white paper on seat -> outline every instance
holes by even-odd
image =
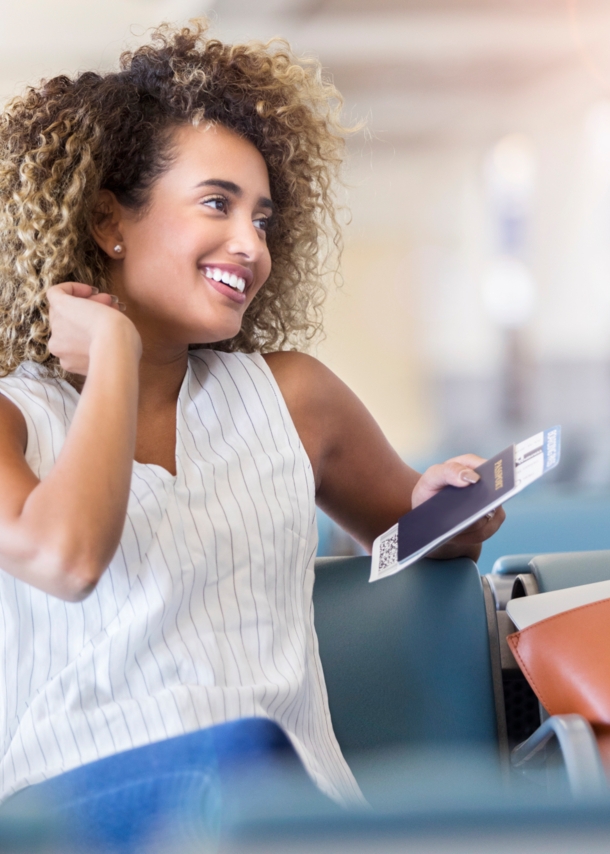
[[[540,621],[566,611],[601,600],[610,598],[610,580],[532,595],[510,600],[507,604],[506,611],[508,615],[517,628],[521,630]]]

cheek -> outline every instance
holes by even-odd
[[[260,274],[261,288],[269,277],[272,269],[272,261],[269,250],[267,247],[265,254],[261,259],[260,268]]]
[[[193,238],[189,232],[188,223],[180,222],[177,217],[150,223],[148,227],[142,230],[137,236],[134,248],[144,263],[151,260],[157,265],[163,264],[164,259],[171,259],[172,264],[178,259],[185,261],[190,260],[193,244]]]
[[[176,221],[165,221],[161,223],[152,223],[134,233],[128,243],[125,261],[125,271],[128,282],[132,287],[141,290],[143,286],[154,287],[154,283],[158,280],[166,287],[173,282],[184,279],[188,268],[194,268],[193,242],[186,227],[179,226]]]

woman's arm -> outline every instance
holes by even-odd
[[[96,298],[88,285],[69,284],[50,289],[49,296],[53,334],[49,345],[67,370],[88,376],[61,454],[48,476],[39,482],[25,461],[27,434],[24,418],[16,406],[0,395],[0,566],[18,578],[46,592],[73,602],[82,599],[92,590],[114,554],[120,540],[126,514],[137,425],[138,376],[141,342],[133,324],[117,311],[110,308],[108,295]]]
[[[320,507],[369,551],[375,538],[396,522],[398,518],[448,484],[464,487],[479,477],[471,471],[484,460],[473,455],[466,455],[431,468],[422,476],[403,462],[391,446],[366,408],[341,380],[317,360],[300,353],[280,352],[265,357],[277,381],[314,470],[317,500]],[[500,508],[491,519],[484,519],[434,553],[434,557],[479,556],[481,542],[495,532],[505,517]]]

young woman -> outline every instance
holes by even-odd
[[[338,93],[321,79],[317,65],[298,62],[283,43],[230,45],[206,39],[203,24],[185,30],[159,29],[150,44],[122,57],[120,73],[54,78],[10,102],[0,123],[0,565],[0,669],[6,690],[0,709],[2,795],[102,759],[238,719],[263,718],[280,724],[317,786],[339,802],[359,797],[332,730],[310,606],[316,545],[315,502],[366,547],[401,515],[445,486],[474,483],[480,458],[469,455],[432,467],[422,477],[400,460],[360,401],[322,364],[297,350],[318,329],[324,247],[338,243],[332,187],[342,154],[344,131],[337,117]],[[436,557],[478,556],[481,542],[496,531],[504,516],[500,510],[443,548]]]

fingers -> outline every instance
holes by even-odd
[[[426,470],[421,480],[425,482],[427,487],[433,491],[437,491],[447,485],[452,485],[460,488],[476,482],[480,479],[480,475],[474,471],[473,467],[461,461],[454,460],[435,465]]]
[[[495,534],[505,520],[505,512],[502,507],[498,507],[470,527],[436,550],[430,556],[443,559],[464,555],[472,557],[476,560],[483,542]]]
[[[453,541],[462,545],[468,545],[479,544],[495,534],[504,522],[506,517],[503,507],[499,507],[482,518],[460,534]]]
[[[506,518],[506,513],[503,507],[501,506],[493,511],[491,517],[486,517],[487,521],[487,525],[486,527],[494,533],[498,530],[501,525],[502,525]]]
[[[476,468],[483,464],[486,460],[478,455],[472,454],[465,454],[454,457],[447,461],[451,463],[456,462],[470,468]]]
[[[124,303],[120,302],[117,296],[112,294],[100,293],[90,297],[90,301],[98,302],[121,311],[125,311],[126,307]]]
[[[79,298],[85,298],[116,309],[124,312],[126,308],[124,304],[120,302],[118,297],[112,294],[100,293],[97,287],[82,283],[74,282],[65,282],[50,288],[47,292],[47,297],[50,304],[60,295],[67,295]]]
[[[64,294],[77,297],[88,298],[99,293],[99,289],[93,286],[87,284],[75,282],[64,282],[49,288],[47,292],[47,298],[51,301],[59,295]]]
[[[466,487],[479,481],[481,476],[473,469],[484,463],[484,459],[472,454],[465,454],[451,459],[441,464],[434,465],[427,469],[416,484],[412,494],[412,507],[415,507],[427,500],[443,488],[448,485],[460,488]]]

